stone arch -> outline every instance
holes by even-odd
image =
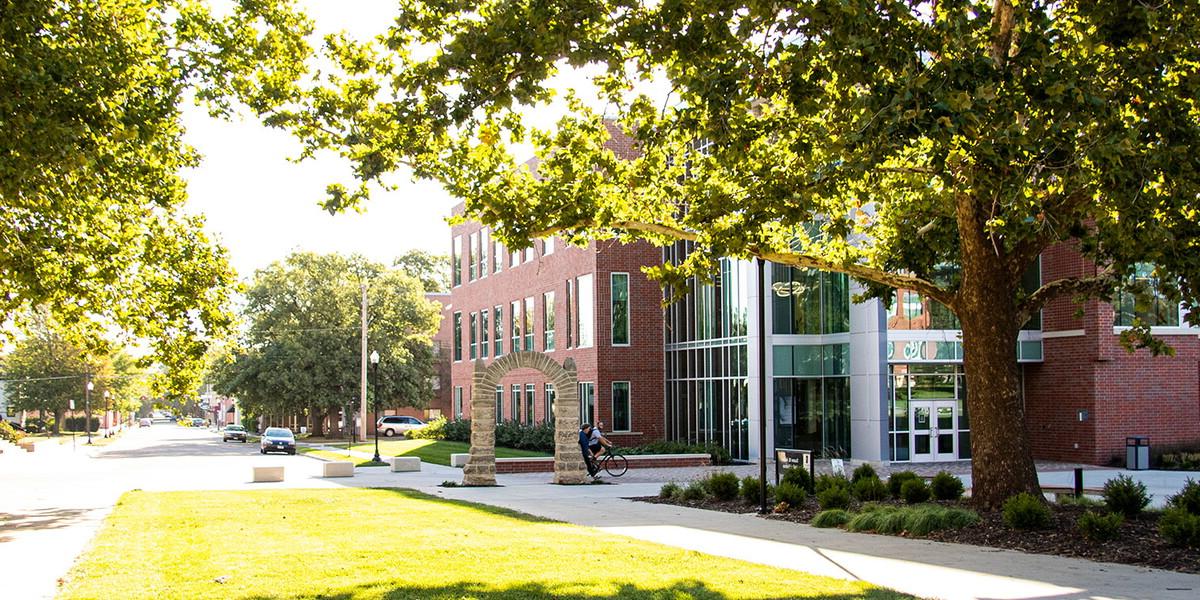
[[[495,485],[495,430],[496,414],[495,389],[504,375],[516,369],[529,368],[540,371],[554,384],[556,393],[554,407],[555,429],[554,484],[578,484],[586,482],[586,467],[578,444],[579,416],[579,402],[576,365],[570,357],[561,366],[548,356],[539,352],[514,352],[501,357],[486,366],[481,359],[475,362],[471,395],[471,441],[468,460],[464,468],[464,485],[481,486]]]

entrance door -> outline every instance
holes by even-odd
[[[910,405],[912,462],[928,462],[957,460],[956,441],[956,402],[952,400],[926,401],[913,400]]]

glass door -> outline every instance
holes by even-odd
[[[956,402],[952,400],[936,401],[913,401],[910,406],[912,462],[931,462],[957,460],[956,441]]]

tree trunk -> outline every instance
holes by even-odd
[[[310,431],[314,437],[325,437],[325,427],[326,411],[314,409],[310,409],[310,416],[311,422]]]
[[[985,213],[973,198],[960,198],[958,204],[958,221],[962,251],[962,280],[955,301],[956,313],[961,320],[972,450],[972,499],[976,505],[986,508],[998,508],[1007,498],[1022,492],[1041,494],[1029,441],[1016,352],[1017,338],[1021,324],[1017,322],[1016,291],[1020,283],[1020,271],[1009,266],[1002,244],[988,235],[984,226]]]
[[[54,410],[54,419],[53,434],[57,436],[57,435],[61,435],[63,419],[64,419],[65,411],[63,410]],[[43,422],[44,420],[44,414],[43,416]]]

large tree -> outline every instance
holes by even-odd
[[[180,107],[185,98],[196,98],[217,114],[227,114],[239,101],[263,108],[265,96],[284,97],[304,66],[294,58],[307,55],[307,23],[291,10],[290,0],[231,2],[223,17],[213,16],[205,4],[181,0],[0,0],[0,290],[0,322],[17,320],[26,308],[46,306],[82,340],[99,338],[115,327],[152,343],[157,360],[168,367],[167,383],[177,392],[192,388],[206,343],[229,328],[228,298],[236,282],[224,251],[203,233],[201,219],[182,212],[186,189],[179,172],[197,162],[196,153],[183,142]]]
[[[233,352],[216,371],[218,391],[235,396],[254,414],[291,415],[308,414],[318,436],[324,417],[349,404],[355,404],[360,390],[361,284],[368,285],[368,347],[379,353],[378,388],[380,407],[425,406],[432,397],[431,378],[436,374],[431,340],[440,323],[440,303],[425,301],[422,283],[411,276],[358,257],[296,253],[258,272],[248,290],[245,314],[249,325],[242,350]]]
[[[1110,298],[1140,263],[1152,263],[1171,300],[1193,300],[1200,280],[1200,152],[1200,2],[962,1],[839,0],[732,2],[713,0],[605,0],[438,2],[402,1],[394,28],[375,41],[330,40],[326,48],[338,65],[303,98],[271,108],[273,123],[290,128],[313,148],[333,148],[355,163],[362,188],[330,187],[330,210],[356,205],[386,174],[403,169],[440,181],[467,202],[464,217],[485,222],[510,248],[555,233],[577,240],[608,237],[693,242],[696,250],[682,267],[659,272],[668,279],[709,272],[718,256],[759,257],[781,264],[843,272],[869,284],[870,294],[888,296],[895,288],[913,289],[949,307],[961,320],[972,423],[973,495],[984,505],[996,505],[1014,493],[1038,489],[1025,422],[1015,350],[1019,327],[1049,301],[1060,296]],[[1043,251],[1067,243],[1098,265],[1094,274],[1044,282],[1032,293],[1022,288],[1022,277]],[[567,97],[567,113],[547,132],[527,124],[547,111],[564,70],[589,66],[601,103]],[[605,144],[611,133],[599,109],[637,140],[639,157],[621,161]],[[520,144],[531,145],[538,159],[536,177],[516,156]],[[1140,342],[1164,351],[1142,326]]]

